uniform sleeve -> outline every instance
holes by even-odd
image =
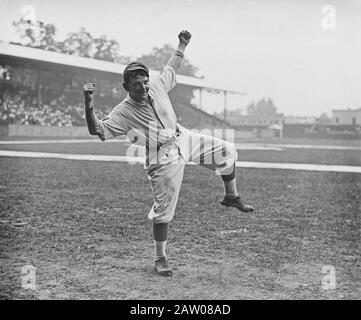
[[[171,56],[163,70],[157,78],[154,84],[157,87],[159,83],[163,89],[167,92],[169,92],[176,84],[176,73],[180,66],[183,60],[183,53],[178,50],[171,55]]]
[[[161,82],[164,89],[168,92],[176,85],[176,73],[173,67],[169,65],[166,65],[162,72],[160,73],[159,78],[160,82]]]
[[[99,135],[100,140],[104,141],[121,135],[125,135],[129,131],[128,126],[126,122],[126,120],[120,111],[115,108],[110,112],[110,113],[101,120],[99,122],[99,132],[98,137]]]

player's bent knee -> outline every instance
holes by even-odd
[[[227,143],[228,146],[227,146],[229,154],[230,154],[230,158],[234,161],[232,162],[236,162],[238,158],[238,154],[236,149],[234,145],[230,143]]]
[[[223,146],[222,147],[222,162],[226,162],[227,165],[230,166],[237,161],[238,158],[238,154],[236,149],[234,145],[228,142],[224,142]]]
[[[150,218],[153,222],[153,223],[157,224],[161,224],[170,223],[172,220],[174,215],[174,211],[173,213],[164,214],[153,216],[155,217]]]
[[[222,175],[221,176],[224,181],[228,181],[234,179],[235,175],[235,162],[237,161],[238,155],[234,145],[228,142],[224,142],[222,146],[222,157],[217,159],[216,160],[217,165],[216,174]]]
[[[235,179],[235,164],[233,164],[233,167],[228,169],[227,171],[229,172],[222,172],[221,177],[223,181],[227,182],[232,180]]]

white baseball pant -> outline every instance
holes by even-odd
[[[145,165],[145,170],[149,180],[153,195],[153,205],[148,215],[149,219],[156,223],[169,223],[173,218],[180,190],[186,163],[191,162],[198,164],[214,171],[220,175],[229,175],[234,169],[234,165],[237,158],[237,152],[233,144],[218,138],[213,137],[209,135],[205,135],[194,133],[187,129],[180,127],[180,132],[179,136],[175,138],[173,142],[163,145],[158,152],[158,161],[151,161]]]

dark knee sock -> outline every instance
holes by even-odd
[[[238,195],[236,183],[235,174],[235,166],[234,164],[232,173],[228,175],[222,175],[222,178],[225,190],[226,196],[234,198],[236,198]]]
[[[160,224],[153,223],[153,237],[155,241],[166,241],[168,237],[168,235],[169,223],[158,223]]]
[[[153,223],[153,233],[155,252],[155,262],[163,257],[166,257],[166,251],[165,253],[167,243],[169,224],[167,223],[163,223],[157,224]]]
[[[231,173],[226,175],[221,175],[223,181],[227,182],[233,180],[235,177],[235,163],[233,166],[233,169]]]

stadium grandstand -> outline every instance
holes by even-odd
[[[5,126],[15,125],[20,126],[28,126],[85,127],[85,122],[81,89],[83,84],[89,81],[94,81],[99,88],[96,98],[96,107],[99,118],[107,113],[127,95],[122,87],[121,78],[125,65],[120,64],[37,49],[14,44],[0,43],[0,124],[3,128],[0,132],[9,134],[9,130],[4,130]],[[188,128],[226,128],[230,126],[227,122],[212,115],[189,103],[173,99],[174,107],[180,123]],[[224,94],[226,104],[221,108],[226,109],[227,93],[243,93],[218,86],[212,86],[202,79],[179,75],[177,79],[177,85],[172,91],[170,98],[178,96],[173,92],[179,90],[182,86],[193,90],[199,90],[199,95],[205,90]],[[150,70],[150,75],[156,75],[160,71]],[[32,134],[27,127],[26,132]],[[17,130],[19,136],[21,131]],[[43,129],[41,134],[45,134]]]

